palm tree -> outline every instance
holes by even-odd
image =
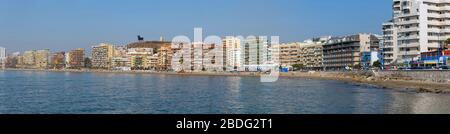
[[[294,64],[293,66],[292,64],[293,70],[294,71],[295,71],[299,70],[304,69],[304,65],[302,64]]]
[[[382,65],[380,61],[378,60],[373,63],[373,67],[375,67],[379,69],[383,66]]]
[[[181,69],[180,72],[184,72],[183,64],[184,62],[184,57],[182,56],[179,61]]]

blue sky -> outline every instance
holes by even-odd
[[[135,41],[137,35],[142,35],[148,40],[158,40],[161,35],[170,40],[173,36],[181,35],[193,36],[193,27],[202,27],[205,35],[217,35],[221,36],[232,35],[255,35],[280,36],[281,42],[301,41],[308,38],[326,35],[343,35],[361,32],[368,33],[381,33],[381,24],[391,17],[391,0],[0,0],[0,46],[6,47],[9,52],[48,48],[54,51],[63,51],[75,48],[88,48],[102,42],[108,42],[120,45]]]

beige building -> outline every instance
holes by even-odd
[[[42,69],[46,69],[50,67],[50,63],[51,59],[50,60],[51,53],[49,49],[44,49],[46,50],[37,50],[35,54],[35,62],[36,68]]]
[[[140,69],[151,70],[170,70],[171,68],[171,64],[172,56],[173,52],[171,46],[171,42],[167,42],[162,39],[164,38],[162,38],[158,41],[140,41],[129,44],[127,46],[128,51],[127,54],[130,58],[131,66],[132,69],[137,69],[142,70]]]
[[[157,54],[150,55],[148,61],[149,59],[148,63],[149,61],[149,69],[152,70],[156,70],[158,66],[159,61],[159,57],[157,56],[160,56],[156,53]]]
[[[114,46],[110,44],[101,43],[100,45],[92,47],[92,67],[98,69],[111,69],[112,65],[112,61],[114,54]]]
[[[279,62],[281,67],[293,69],[294,64],[295,65],[300,65],[304,67],[301,69],[315,70],[319,70],[323,68],[323,45],[326,40],[328,40],[328,38],[316,38],[318,39],[313,39],[303,42],[287,43],[278,45],[273,47],[278,49],[278,51],[273,51],[273,57],[277,57],[278,54],[279,56]]]
[[[150,56],[138,55],[134,55],[130,57],[130,63],[131,69],[136,70],[149,70],[151,67],[150,60]]]
[[[167,44],[162,46],[161,47],[158,51],[158,61],[156,70],[171,70],[171,64],[173,55],[173,51],[174,51],[171,46],[172,45]]]
[[[150,70],[152,67],[150,63],[151,55],[152,57],[155,53],[155,48],[150,48],[144,47],[146,48],[129,48],[127,54],[130,58],[130,67],[134,70]]]
[[[19,68],[23,68],[25,64],[24,61],[24,56],[22,55],[18,55],[16,61],[17,59],[16,67]]]
[[[34,50],[30,51],[25,51],[23,55],[23,67],[27,68],[31,68],[35,67],[36,63],[35,57],[36,51]]]
[[[296,42],[297,43],[292,43],[280,44],[279,47],[279,61],[281,66],[284,67],[291,67],[296,64],[300,64],[300,46],[304,45],[304,43]]]
[[[303,65],[304,67],[304,69],[313,70],[321,70],[323,67],[323,44],[321,43],[306,43],[305,45],[301,45],[299,49],[299,64]]]

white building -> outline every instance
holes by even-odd
[[[384,56],[385,63],[391,64],[392,63],[404,63],[418,58],[421,52],[433,51],[438,50],[447,38],[450,38],[450,18],[449,20],[450,12],[450,0],[393,0],[393,18],[390,22],[383,24],[383,29],[385,37],[390,37],[385,39]]]
[[[68,53],[65,53],[65,60],[66,68],[70,68],[71,67],[70,62],[70,54],[71,56],[70,52],[66,52]]]
[[[0,67],[3,68],[5,67],[6,59],[6,49],[2,47],[0,47]]]
[[[5,58],[6,56],[6,49],[2,47],[0,47],[0,58]]]
[[[387,22],[383,24],[383,46],[380,46],[381,48],[383,58],[384,62],[384,65],[390,65],[395,63],[397,59],[399,52],[399,47],[397,47],[397,36],[393,36],[396,35],[397,35],[397,33],[394,27],[395,27],[394,23],[391,21],[392,22]]]
[[[267,37],[261,36],[260,37],[250,36],[244,41],[244,45],[242,46],[242,50],[245,52],[241,54],[241,59],[243,62],[243,69],[239,69],[241,70],[250,71],[264,71],[269,69],[263,65],[271,64],[269,63],[272,62],[271,56],[270,45],[268,41]]]
[[[242,53],[241,42],[242,40],[236,37],[231,36],[227,36],[227,37],[223,39],[223,45],[225,46],[226,64],[225,66],[227,71],[238,71],[240,67],[241,69],[242,67]]]
[[[224,66],[220,63],[223,61],[223,50],[218,46],[214,44],[207,44],[203,42],[193,42],[191,43],[176,43],[171,47],[174,51],[174,55],[172,61],[172,69],[176,71],[180,71],[182,70],[188,72],[212,71],[222,71]]]

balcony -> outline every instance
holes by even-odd
[[[428,21],[428,24],[431,25],[441,25],[439,26],[446,25],[450,25],[450,21],[439,21],[433,20],[435,21]]]
[[[443,29],[435,28],[428,28],[428,32],[439,33],[443,31]]]
[[[393,54],[395,52],[393,51],[385,51],[382,53],[387,54]]]
[[[403,28],[399,29],[398,33],[399,31],[399,33],[408,32],[418,32],[419,30],[419,28],[417,27],[411,27],[409,28]]]
[[[385,43],[393,43],[395,41],[391,40],[384,40]]]
[[[408,36],[402,36],[398,37],[398,40],[410,40],[419,39],[419,36],[417,35],[412,35]]]
[[[430,10],[441,11],[446,11],[450,10],[450,6],[436,7],[438,6],[428,6],[429,11]],[[433,3],[435,3],[434,1]]]
[[[442,33],[447,32],[445,33],[450,33],[450,29],[444,29],[434,28],[430,28],[429,27],[428,32],[438,33]]]
[[[406,56],[413,56],[420,55],[420,51],[416,51],[418,50],[414,51],[401,51],[400,50],[399,55]]]
[[[393,57],[383,57],[383,59],[388,60],[393,60],[395,58]]]
[[[407,44],[399,44],[398,47],[401,48],[412,48],[412,47],[416,48],[420,47],[420,44],[418,43],[411,43]]]
[[[441,44],[442,45],[444,44],[435,43],[428,43],[427,46],[433,48],[439,48]]]
[[[401,13],[394,17],[401,18],[407,18],[420,16],[418,15],[420,14],[413,12],[409,13],[404,14],[406,13]]]
[[[395,24],[399,25],[403,25],[414,24],[418,24],[421,22],[418,20],[410,20],[408,21],[400,21]]]
[[[447,39],[445,38],[442,36],[443,37],[435,36],[428,36],[428,40],[443,40]]]
[[[430,18],[444,18],[446,17],[442,14],[434,13],[429,13],[426,15]]]

